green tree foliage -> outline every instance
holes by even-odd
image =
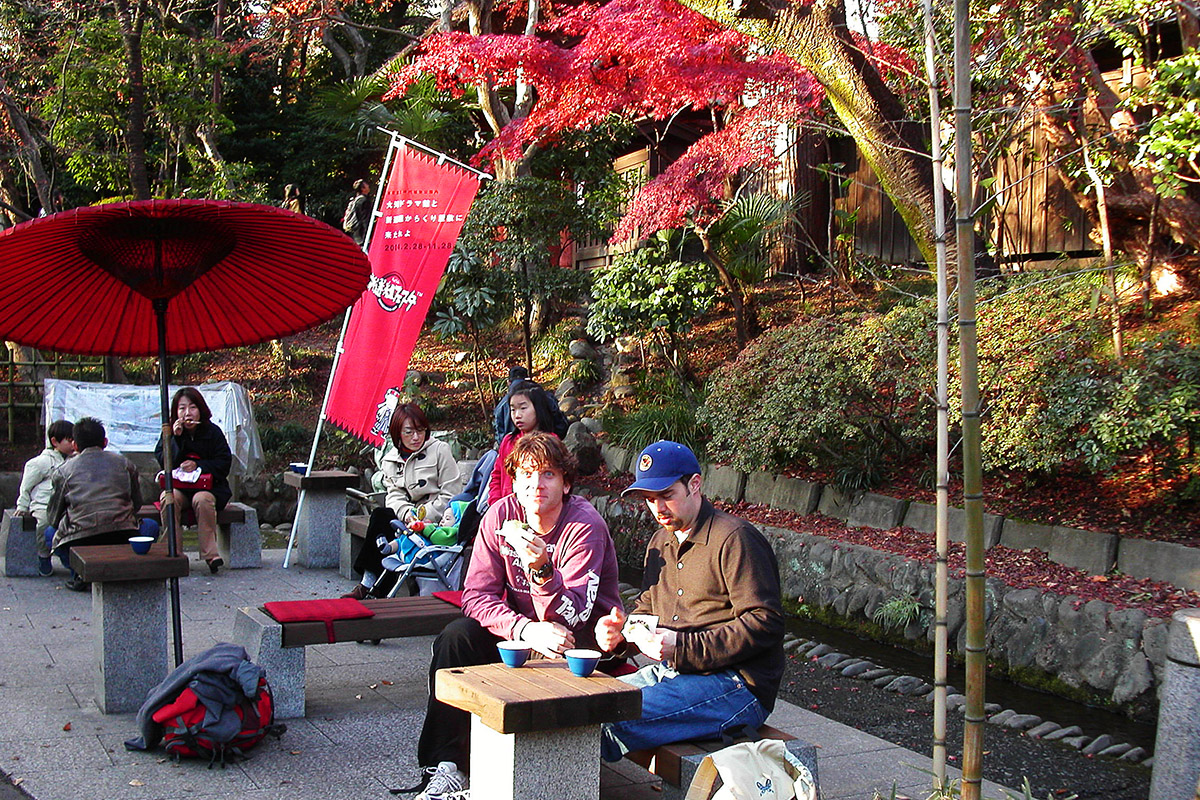
[[[765,252],[770,236],[792,218],[794,207],[801,199],[786,201],[760,193],[752,193],[724,203],[721,214],[708,225],[695,224],[695,231],[702,244],[705,255],[720,277],[735,314],[735,324],[739,347],[744,347],[748,341],[761,333],[754,293],[756,285],[764,279],[769,262]]]
[[[592,299],[588,319],[588,333],[600,340],[609,340],[619,336],[651,336],[668,362],[681,378],[693,380],[687,363],[686,338],[696,318],[710,309],[715,299],[716,283],[711,268],[702,262],[682,260],[681,233],[670,231],[660,231],[633,251],[617,256],[611,266],[598,270],[592,288]]]
[[[485,418],[497,399],[485,394],[479,371],[479,360],[482,348],[481,334],[497,326],[511,314],[512,281],[510,272],[484,265],[480,260],[460,247],[456,247],[449,260],[431,307],[432,320],[431,327],[435,334],[444,339],[468,336],[472,346],[472,364],[481,410]]]
[[[626,133],[625,127],[616,125],[565,136],[557,149],[539,152],[529,163],[531,174],[486,184],[477,197],[463,230],[462,238],[465,248],[515,273],[513,287],[523,327],[527,366],[533,371],[532,341],[552,320],[555,304],[574,302],[586,295],[589,281],[587,274],[557,266],[567,238],[579,242],[604,236],[614,222],[622,195],[622,180],[611,172],[611,162]]]
[[[1150,80],[1132,93],[1129,105],[1135,108],[1141,106],[1155,111],[1143,136],[1139,139],[1135,165],[1152,171],[1155,186],[1166,197],[1181,197],[1189,185],[1200,183],[1200,53],[1193,51],[1155,65],[1150,72]]]

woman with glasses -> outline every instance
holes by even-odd
[[[371,596],[385,596],[391,587],[380,584],[383,552],[393,552],[388,546],[397,534],[390,523],[398,519],[407,526],[418,520],[427,520],[436,525],[459,486],[460,471],[448,445],[431,436],[429,424],[424,414],[415,403],[397,405],[389,422],[389,435],[395,448],[383,457],[381,467],[386,494],[385,507],[374,510],[370,517],[365,543],[353,565],[354,571],[362,573],[361,582],[346,596],[361,599]]]

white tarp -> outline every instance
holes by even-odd
[[[82,382],[47,378],[44,382],[44,419],[48,422],[60,419],[75,421],[84,416],[95,417],[104,423],[110,447],[122,452],[153,452],[161,433],[161,398],[159,386],[138,386]],[[224,432],[233,454],[232,474],[245,477],[255,475],[262,459],[262,450],[248,392],[238,384],[226,381],[197,386],[213,414],[212,419]],[[169,389],[171,397],[179,387],[172,385]]]

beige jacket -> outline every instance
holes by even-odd
[[[425,519],[437,524],[460,485],[460,471],[449,446],[431,435],[420,449],[403,460],[398,450],[392,449],[382,459],[383,484],[386,494],[386,506],[394,511],[402,521],[407,513],[425,507]]]

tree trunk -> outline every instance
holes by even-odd
[[[732,27],[759,38],[769,46],[790,55],[810,71],[823,86],[837,114],[878,177],[880,184],[899,212],[925,260],[932,265],[936,260],[933,191],[930,164],[922,134],[901,124],[905,117],[903,106],[850,35],[847,25],[844,0],[816,0],[810,4],[789,3],[768,22],[738,17],[725,0],[682,0],[683,5]]]
[[[38,144],[29,127],[27,117],[11,95],[6,81],[0,76],[0,103],[19,143],[19,158],[33,183],[41,205],[45,209],[51,208],[51,183],[41,159]]]
[[[138,0],[135,9],[131,9],[129,0],[115,0],[118,22],[126,52],[126,88],[129,100],[126,115],[125,139],[127,150],[127,160],[132,193],[136,200],[151,199],[151,194],[146,163],[145,140],[145,94],[144,71],[141,40],[146,10],[146,0]]]
[[[727,295],[734,312],[736,337],[739,351],[745,348],[750,340],[749,329],[746,318],[746,310],[744,306],[742,290],[734,276],[727,270],[712,246],[707,230],[703,228],[697,227],[696,232],[701,242],[704,254],[717,272],[726,290]]]

